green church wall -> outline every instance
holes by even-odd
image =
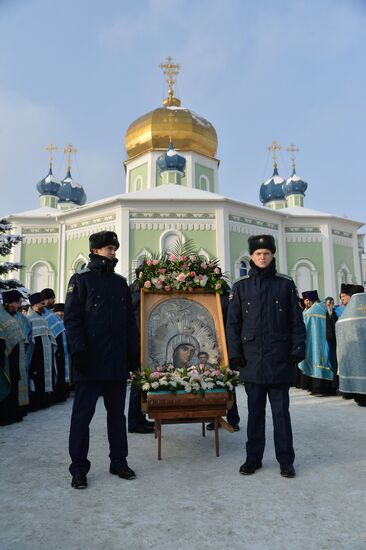
[[[21,263],[23,263],[24,267],[19,273],[19,279],[25,284],[26,272],[35,262],[44,261],[50,264],[54,272],[54,288],[57,289],[58,279],[58,242],[54,243],[22,243],[21,254]]]
[[[287,242],[286,248],[287,258],[288,274],[291,274],[291,271],[299,260],[304,259],[310,261],[315,267],[318,272],[318,276],[319,286],[318,291],[320,296],[324,296],[324,280],[323,257],[323,250],[321,242]]]
[[[348,267],[352,274],[353,279],[355,282],[355,272],[354,263],[353,248],[346,246],[336,244],[333,248],[334,258],[335,272],[337,273],[341,268],[344,264]]]
[[[65,284],[67,285],[68,279],[71,274],[73,264],[77,258],[81,255],[87,259],[89,254],[89,240],[87,236],[75,239],[69,240],[67,242],[65,258],[66,274],[66,280]]]
[[[197,189],[201,189],[200,182],[200,177],[202,176],[206,176],[209,182],[209,188],[205,190],[213,192],[215,191],[214,184],[214,170],[211,168],[202,165],[196,162],[195,167],[195,186]]]
[[[129,175],[129,190],[130,192],[134,192],[136,191],[135,186],[135,182],[136,178],[140,177],[142,178],[141,189],[146,189],[147,187],[147,183],[148,163],[146,162],[130,170]]]

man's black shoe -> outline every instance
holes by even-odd
[[[251,475],[255,473],[255,471],[263,467],[261,462],[257,463],[254,463],[246,462],[240,467],[239,472],[240,474],[245,475]]]
[[[87,488],[87,477],[85,476],[73,476],[72,478],[71,485],[73,488],[78,489],[83,489]]]
[[[110,469],[110,473],[114,475],[118,475],[120,478],[129,480],[132,479],[136,478],[136,475],[134,471],[128,467],[127,463],[118,467],[114,468],[111,465]]]
[[[210,431],[214,431],[215,427],[214,423],[208,423],[206,427],[207,430]],[[221,428],[221,426],[219,423],[218,428]]]
[[[291,464],[280,464],[280,473],[283,477],[292,478],[296,476],[296,473],[293,465]]]
[[[234,430],[234,432],[236,432],[240,431],[240,429],[239,424],[230,424]]]
[[[149,421],[145,419],[143,423],[144,426],[150,427],[154,429],[155,427],[155,422],[151,421]]]
[[[136,427],[136,428],[127,430],[129,433],[148,434],[154,433],[154,428],[153,426],[149,426],[145,424],[143,424],[141,425]]]

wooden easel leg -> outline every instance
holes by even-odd
[[[161,420],[159,420],[157,421],[158,427],[157,435],[158,437],[158,460],[161,460]]]
[[[216,456],[219,457],[219,429],[218,431],[219,425],[219,418],[215,418],[214,422],[215,434],[215,442]]]
[[[202,422],[202,436],[205,437],[205,424],[206,423]]]

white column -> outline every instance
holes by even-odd
[[[59,302],[65,302],[66,293],[66,261],[65,263],[66,255],[66,227],[64,221],[60,221],[59,230],[59,235],[58,258],[58,283],[57,298]]]
[[[333,250],[333,241],[330,224],[321,225],[322,241],[323,261],[324,283],[324,290],[325,296],[336,296],[338,291],[337,292],[335,277],[334,255]]]
[[[129,209],[120,205],[119,206],[116,211],[116,231],[120,243],[120,247],[117,254],[119,261],[116,267],[116,272],[122,275],[128,279],[130,274],[129,248]]]
[[[279,250],[277,254],[278,262],[278,266],[277,268],[280,273],[288,274],[287,258],[286,249],[286,236],[284,224],[282,220],[278,220],[279,227],[277,235],[277,239]]]
[[[193,182],[193,169],[192,154],[186,154],[186,155],[183,153],[186,159],[185,173],[186,175],[186,184],[187,188],[191,188],[194,187]]]
[[[10,255],[10,261],[13,263],[21,263],[21,253],[22,241],[19,242],[19,243],[14,246],[11,250]],[[22,227],[20,226],[13,226],[11,232],[12,235],[21,235],[22,233]],[[16,278],[18,277],[13,277]]]
[[[361,267],[361,258],[359,250],[358,239],[357,234],[358,233],[354,232],[353,237],[353,247],[354,267],[354,271],[356,280],[356,284],[362,284],[363,282],[362,272]]]
[[[217,256],[220,261],[220,266],[223,272],[228,274],[231,278],[231,263],[229,231],[229,222],[228,213],[225,207],[221,207],[216,209],[216,250]]]

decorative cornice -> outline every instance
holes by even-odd
[[[130,229],[133,230],[190,230],[211,231],[216,229],[216,224],[202,221],[201,223],[181,222],[169,222],[167,221],[163,222],[156,220],[152,220],[148,222],[146,221],[130,221]]]
[[[353,239],[351,239],[348,237],[341,236],[337,236],[333,235],[332,237],[332,241],[334,245],[339,245],[348,247],[353,248]]]
[[[321,233],[321,231],[320,227],[285,227],[285,233]]]
[[[89,237],[92,233],[102,231],[115,231],[116,229],[114,224],[105,224],[85,228],[83,229],[79,228],[75,228],[66,232],[66,240],[68,241],[82,238]]]
[[[58,233],[56,237],[56,235],[51,236],[43,235],[37,234],[39,235],[25,236],[22,242],[26,244],[56,244],[58,241]]]
[[[300,232],[296,233],[287,233],[286,236],[286,242],[291,243],[289,242],[304,243],[321,243],[323,238],[321,233],[313,232],[306,233]]]
[[[229,214],[229,220],[236,223],[243,224],[260,227],[263,227],[274,230],[278,230],[279,226],[276,224],[250,218]]]
[[[351,239],[353,238],[353,234],[348,232],[343,231],[334,229],[332,229],[332,235],[338,236],[346,238]]]
[[[22,235],[32,235],[37,234],[38,237],[38,235],[51,234],[58,234],[59,230],[58,226],[56,227],[23,227],[22,230]]]
[[[198,213],[176,212],[171,213],[163,212],[130,212],[130,219],[146,219],[146,218],[155,220],[164,219],[215,219],[215,213]]]
[[[69,224],[66,225],[66,230],[70,230],[87,227],[88,226],[94,225],[111,221],[113,221],[117,218],[115,214],[110,215],[87,220],[81,222],[77,222]]]

